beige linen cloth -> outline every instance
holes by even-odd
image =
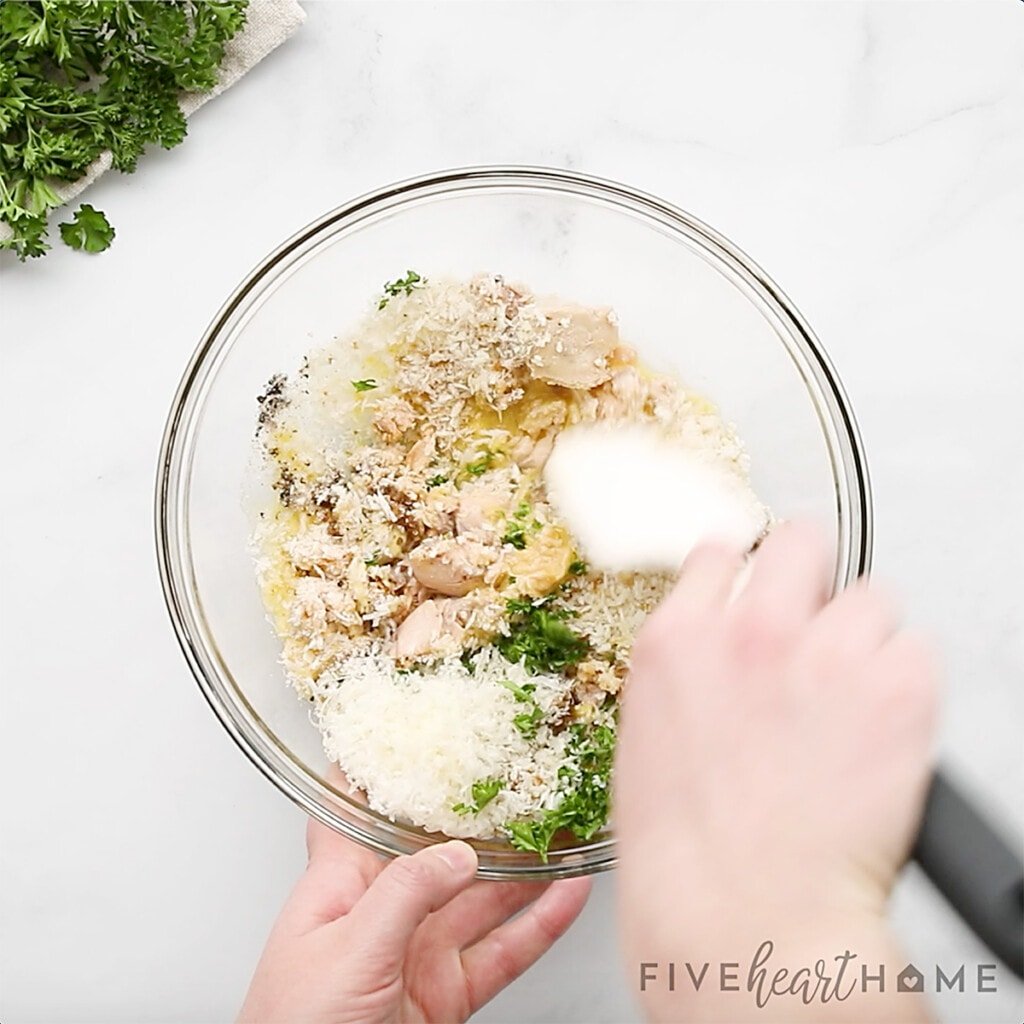
[[[226,44],[224,57],[220,67],[218,84],[211,91],[200,93],[183,93],[179,102],[182,110],[187,117],[208,101],[232,85],[248,71],[282,43],[302,24],[306,16],[297,0],[251,0],[246,12],[246,22],[241,32]],[[69,202],[111,168],[111,153],[107,151],[100,155],[88,168],[85,174],[74,182],[56,182],[53,187],[63,203]],[[0,238],[9,236],[10,228],[5,224],[0,224]],[[143,156],[139,166],[145,165]]]

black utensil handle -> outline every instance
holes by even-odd
[[[1014,851],[940,770],[933,777],[913,855],[929,878],[978,937],[1018,976],[1024,977],[1024,867],[1018,850]]]

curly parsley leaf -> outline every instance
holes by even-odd
[[[521,686],[509,680],[500,680],[499,685],[509,690],[517,701],[525,703],[533,703],[533,694],[536,688],[535,684],[527,683]]]
[[[544,718],[544,713],[539,706],[533,705],[530,710],[516,715],[513,720],[513,724],[526,740],[531,740],[535,739],[540,725]]]
[[[550,844],[555,834],[561,826],[557,810],[547,812],[544,817],[538,820],[516,821],[507,824],[506,829],[511,845],[520,850],[537,853],[543,862],[547,862]]]
[[[115,235],[115,231],[102,212],[97,210],[89,204],[82,204],[73,217],[72,221],[60,223],[59,228],[63,241],[73,249],[95,253],[103,251],[109,247]]]
[[[386,282],[383,287],[384,294],[378,304],[378,310],[383,310],[388,304],[390,299],[401,294],[410,295],[415,288],[422,287],[427,281],[413,270],[407,270],[405,278],[399,278],[394,281]]]
[[[500,778],[490,778],[476,781],[471,786],[472,803],[456,803],[452,809],[459,814],[477,814],[494,799],[503,787],[504,783]]]
[[[473,783],[471,790],[473,799],[478,811],[484,807],[494,799],[503,786],[502,780],[496,778],[483,780]]]
[[[500,680],[499,684],[508,690],[512,694],[516,701],[528,705],[528,709],[516,714],[513,719],[513,724],[526,740],[532,740],[536,737],[537,732],[545,717],[543,710],[536,703],[534,696],[536,688],[535,684],[527,683],[521,686],[509,680]]]

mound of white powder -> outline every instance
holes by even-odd
[[[567,521],[592,567],[613,571],[678,568],[695,545],[703,541],[719,540],[747,551],[768,525],[768,514],[747,481],[731,463],[709,457],[709,452],[692,450],[679,441],[666,436],[658,425],[647,423],[587,423],[560,432],[544,472],[548,498]]]

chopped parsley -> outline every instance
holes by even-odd
[[[527,683],[521,686],[509,680],[500,680],[500,684],[511,692],[516,701],[529,705],[529,709],[516,715],[513,720],[513,724],[526,740],[531,740],[535,738],[539,727],[544,719],[544,712],[535,702],[533,695],[536,688],[535,684]]]
[[[608,725],[592,726],[577,724],[570,727],[571,735],[567,753],[577,767],[560,769],[559,775],[563,783],[562,799],[556,807],[544,813],[539,819],[509,822],[505,827],[512,845],[521,850],[537,853],[546,862],[551,841],[558,831],[566,829],[579,839],[588,841],[607,823],[610,807],[610,786],[615,744],[615,729]]]
[[[375,552],[372,556],[364,559],[364,564],[368,567],[381,565],[381,552]]]
[[[401,294],[410,295],[414,289],[422,286],[427,280],[412,270],[407,270],[405,278],[399,278],[394,281],[386,282],[383,288],[384,294],[378,304],[378,310],[383,310],[388,304],[391,298],[396,297]]]
[[[484,449],[473,462],[469,463],[463,467],[466,474],[473,477],[479,477],[493,465],[495,458],[495,453],[488,449]]]
[[[360,393],[375,389],[379,387],[379,384],[374,379],[370,378],[371,379],[354,380],[351,382],[355,391]]]
[[[498,792],[502,789],[504,784],[500,778],[493,778],[475,781],[471,787],[472,804],[460,802],[453,805],[453,811],[460,814],[474,814],[478,813],[497,796]]]
[[[506,603],[510,618],[508,635],[499,635],[494,641],[500,653],[510,662],[523,664],[531,674],[546,672],[560,672],[582,660],[588,651],[588,642],[569,628],[565,622],[573,615],[569,610],[552,607],[553,595],[538,601],[520,598],[509,599]]]
[[[443,484],[448,481],[449,477],[443,474],[438,474],[427,480],[426,485],[427,489],[433,489]]]
[[[526,528],[523,523],[515,521],[509,521],[502,539],[502,543],[510,545],[518,550],[523,550],[526,546]]]
[[[547,863],[549,846],[555,834],[561,828],[557,808],[547,812],[540,820],[512,821],[505,826],[511,845],[520,850],[537,853],[543,862]]]
[[[568,570],[571,575],[575,575],[577,576],[586,574],[589,568],[586,562],[579,559],[575,559],[570,564]]]
[[[531,515],[530,505],[525,501],[520,503],[512,517],[507,519],[505,532],[502,538],[502,542],[510,545],[518,550],[525,549],[527,542],[527,529],[535,531],[541,529],[541,524],[535,517],[528,525],[526,521]]]
[[[544,713],[538,705],[533,704],[530,710],[516,715],[513,720],[513,724],[526,740],[533,740],[536,736],[538,729],[544,718]]]
[[[532,695],[536,689],[536,685],[532,683],[527,683],[521,686],[509,680],[500,680],[499,684],[511,692],[517,701],[528,703],[532,703],[533,699]]]
[[[534,599],[528,597],[510,598],[506,600],[506,610],[512,615],[517,615],[521,616],[530,614],[533,610],[549,606],[554,600],[554,595],[550,594],[542,598]]]

